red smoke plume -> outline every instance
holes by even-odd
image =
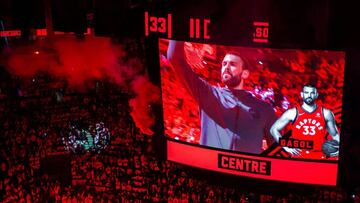
[[[131,115],[136,124],[144,134],[151,135],[154,133],[150,128],[154,123],[154,118],[151,113],[151,104],[160,102],[160,89],[154,85],[150,82],[148,80],[145,76],[138,76],[133,80],[132,85],[132,90],[136,93],[136,97],[130,100],[129,103],[131,110]]]
[[[160,90],[148,81],[146,77],[137,75],[143,67],[139,59],[134,59],[125,62],[120,60],[126,54],[120,45],[115,45],[111,43],[111,39],[107,38],[87,36],[85,40],[78,40],[73,36],[61,36],[50,43],[47,41],[39,41],[34,44],[12,48],[7,65],[10,73],[21,76],[33,76],[39,71],[45,71],[54,76],[66,78],[69,84],[73,88],[82,88],[87,80],[92,79],[108,79],[124,87],[133,91],[136,97],[130,100],[131,112],[133,119],[142,132],[149,135],[153,134],[150,129],[154,119],[148,107],[151,103],[160,101]],[[131,84],[125,84],[124,81],[134,80]],[[126,87],[126,85],[131,85],[131,87]]]
[[[119,58],[125,54],[121,47],[112,45],[109,38],[90,37],[85,40],[77,40],[73,37],[65,36],[59,39],[55,39],[51,44],[42,42],[38,42],[34,45],[30,45],[14,48],[8,62],[8,66],[12,73],[22,76],[31,76],[40,71],[46,71],[54,76],[65,77],[68,81],[70,86],[81,86],[87,79],[98,79],[108,77],[118,83],[121,84],[123,80],[121,73],[122,68],[120,67]]]

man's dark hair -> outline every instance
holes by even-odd
[[[302,91],[304,87],[308,87],[315,88],[317,90],[316,84],[315,86],[313,83],[307,83],[303,85],[302,89]]]
[[[315,85],[312,83],[307,83],[302,86],[304,87],[309,87],[316,88],[317,89],[316,85]]]
[[[237,56],[242,60],[243,64],[243,69],[245,69],[249,70],[249,66],[250,67],[247,59],[241,54],[239,53],[241,52],[231,50],[226,52],[225,53],[222,58],[223,58],[227,55],[233,55]]]

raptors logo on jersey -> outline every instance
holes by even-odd
[[[321,146],[322,144],[325,140],[326,131],[325,130],[325,121],[323,113],[323,108],[319,105],[316,110],[312,112],[311,113],[306,111],[302,108],[299,106],[295,108],[297,109],[297,115],[292,125],[292,134],[291,138],[302,140],[312,140],[314,143],[314,151],[321,151]]]

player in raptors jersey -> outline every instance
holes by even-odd
[[[301,149],[297,148],[283,147],[285,151],[286,151],[294,157],[303,158],[313,158],[318,159],[325,158],[321,148],[324,141],[325,141],[326,131],[327,129],[333,140],[339,141],[339,133],[336,126],[334,115],[330,110],[318,105],[315,101],[318,97],[318,92],[315,86],[309,84],[303,86],[301,96],[303,101],[302,105],[286,110],[281,116],[271,127],[270,131],[275,140],[278,142],[281,136],[281,132],[290,122],[291,124],[292,134],[290,138],[299,140],[300,141],[313,141],[312,149]],[[330,155],[333,156],[338,156],[338,150]]]

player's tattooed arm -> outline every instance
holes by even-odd
[[[278,144],[281,137],[281,132],[285,127],[287,125],[291,122],[293,122],[297,114],[297,111],[295,107],[284,112],[278,120],[274,123],[270,129],[270,132],[273,137]],[[301,149],[285,147],[283,147],[284,150],[290,154],[294,156],[296,156],[300,155],[301,151]]]
[[[279,140],[282,135],[281,136],[281,132],[285,127],[287,125],[295,119],[296,115],[296,110],[297,109],[293,108],[286,111],[281,115],[279,119],[277,119],[270,129],[270,132],[273,137],[278,144],[279,142]]]
[[[333,113],[333,112],[328,109],[324,108],[324,110],[323,111],[326,124],[326,127],[329,133],[332,137],[332,139],[337,141],[340,142],[339,133],[338,129],[337,129],[335,117]],[[339,150],[338,150],[335,152],[330,154],[330,156],[338,156],[339,152]],[[338,145],[337,147],[339,147]]]
[[[338,128],[337,130],[335,118],[333,112],[329,110],[324,108],[324,116],[326,124],[326,127],[330,135],[332,136],[333,140],[340,142]]]

